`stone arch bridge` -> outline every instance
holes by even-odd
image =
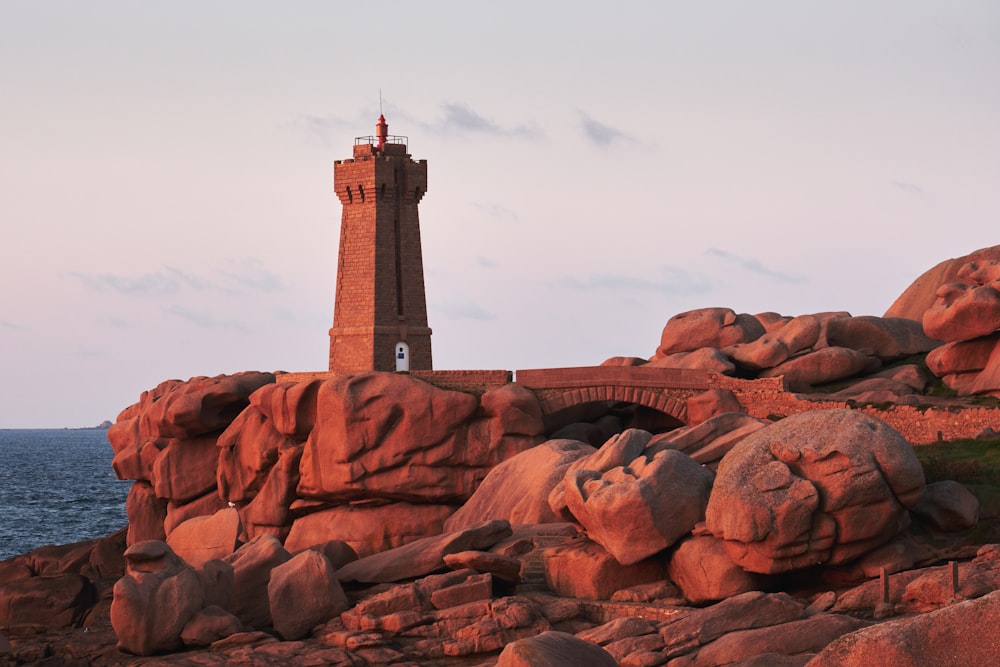
[[[637,404],[666,414],[683,423],[688,423],[687,399],[711,388],[708,372],[703,370],[615,366],[517,370],[513,381],[535,392],[545,416],[549,416],[581,404],[608,401]]]

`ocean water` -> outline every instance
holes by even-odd
[[[126,525],[125,500],[132,482],[117,480],[111,466],[113,452],[103,429],[0,429],[0,561],[44,545],[69,543],[109,535]]]

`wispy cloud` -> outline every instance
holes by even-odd
[[[903,181],[890,181],[889,184],[898,189],[904,192],[912,195],[923,196],[925,193],[924,189],[918,185]]]
[[[594,144],[602,147],[606,147],[612,144],[620,141],[631,142],[635,141],[634,137],[616,128],[598,121],[592,118],[586,113],[580,112],[581,125],[585,136]]]
[[[507,222],[514,222],[519,221],[519,216],[514,211],[500,203],[474,203],[473,205],[477,210],[486,215],[497,220]]]
[[[501,124],[485,116],[464,103],[444,103],[441,108],[441,116],[432,122],[414,121],[424,129],[437,134],[477,134],[498,137],[509,137],[530,140],[540,139],[545,135],[535,123],[517,123],[510,125]]]
[[[671,295],[680,295],[703,294],[711,291],[715,284],[704,275],[672,267],[663,267],[660,272],[660,276],[652,278],[642,276],[610,273],[602,273],[592,274],[583,278],[570,277],[557,281],[557,285],[570,289],[586,291],[602,290],[624,292],[653,292]]]
[[[782,282],[794,284],[807,282],[806,278],[797,275],[789,274],[774,270],[765,266],[758,260],[750,258],[745,258],[729,252],[714,247],[706,250],[705,254],[717,257],[738,266],[744,270],[771,278]]]
[[[91,290],[103,293],[114,292],[128,296],[149,296],[175,294],[186,288],[197,290],[207,289],[210,285],[203,279],[173,267],[167,266],[160,271],[132,276],[124,276],[107,273],[103,274],[91,274],[71,271],[70,275]]]
[[[12,331],[23,331],[26,329],[24,327],[16,323],[5,320],[0,320],[0,328]]]
[[[80,282],[86,288],[99,293],[114,293],[129,297],[152,297],[178,295],[187,292],[221,291],[230,294],[259,293],[281,291],[287,289],[280,276],[268,270],[258,258],[229,259],[221,269],[214,270],[209,276],[200,275],[169,266],[164,267],[158,271],[130,276],[107,273],[99,274],[72,272],[68,275]]]
[[[482,256],[476,256],[476,262],[479,266],[483,268],[490,269],[497,268],[498,266],[497,262],[492,259],[488,257]]]
[[[451,320],[469,320],[488,321],[496,319],[495,314],[491,313],[475,302],[467,298],[463,298],[457,300],[447,301],[439,305],[440,311],[445,318]]]
[[[246,333],[250,330],[244,323],[238,320],[225,318],[214,312],[189,308],[175,304],[163,309],[164,313],[178,318],[206,329],[216,329]]]

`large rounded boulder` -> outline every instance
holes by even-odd
[[[706,512],[707,529],[722,541],[733,560],[747,571],[771,574],[822,564],[846,563],[887,542],[908,523],[907,509],[918,503],[925,485],[922,468],[909,443],[897,431],[872,416],[848,410],[829,410],[798,414],[760,430],[738,443],[721,462]]]

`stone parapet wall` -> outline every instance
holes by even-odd
[[[479,395],[489,389],[502,386],[512,381],[512,371],[502,370],[417,370],[407,373],[412,377],[418,378],[428,383],[443,389],[471,393]],[[304,382],[319,379],[323,380],[345,374],[330,372],[290,372],[276,375],[277,382],[282,383]]]
[[[898,431],[913,445],[928,444],[942,440],[951,440],[975,437],[987,428],[1000,429],[1000,409],[979,407],[921,407],[906,405],[892,405],[882,408],[867,405],[855,406],[843,401],[810,400],[784,390],[781,378],[745,380],[714,374],[709,380],[714,387],[732,390],[750,415],[763,419],[785,417],[808,411],[831,409],[854,409],[881,419]]]

